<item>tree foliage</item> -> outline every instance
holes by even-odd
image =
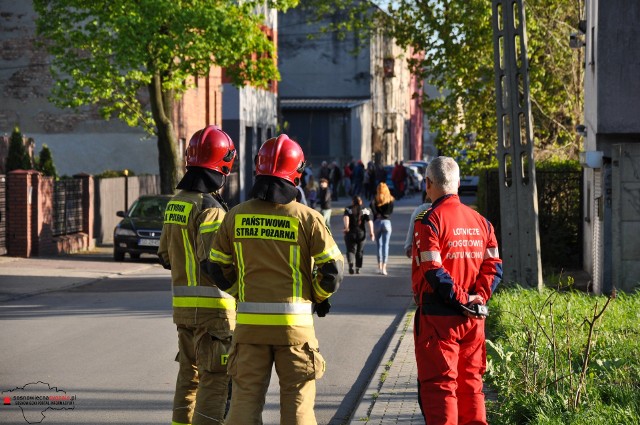
[[[104,119],[117,117],[131,126],[140,126],[153,135],[157,135],[162,189],[164,193],[173,191],[177,179],[176,137],[171,121],[174,102],[190,87],[190,77],[207,76],[213,66],[223,67],[235,86],[251,85],[265,88],[271,80],[279,78],[275,60],[275,46],[263,30],[264,16],[257,12],[264,3],[255,1],[237,2],[230,0],[140,0],[134,2],[127,0],[92,1],[82,0],[34,0],[38,34],[54,58],[51,68],[55,81],[51,100],[59,106],[76,108],[87,105],[97,105]],[[269,6],[284,10],[296,4],[297,0],[269,1]]]
[[[459,158],[465,152],[468,162],[462,168],[472,168],[476,164],[488,164],[495,160],[497,134],[492,17],[492,2],[488,0],[397,0],[372,9],[372,3],[358,0],[307,0],[316,4],[316,10],[325,17],[331,11],[326,5],[333,4],[336,9],[349,10],[347,21],[333,24],[327,29],[337,31],[354,31],[364,35],[363,25],[368,23],[369,29],[382,28],[395,38],[400,45],[425,54],[422,58],[409,58],[409,66],[425,85],[433,87],[434,95],[428,90],[422,104],[432,130],[438,133],[436,144],[443,154]],[[568,48],[569,33],[575,32],[584,10],[584,0],[529,0],[525,4],[530,74],[530,92],[534,129],[534,144],[538,158],[577,158],[580,140],[573,129],[581,121],[582,109],[583,51]],[[362,20],[367,14],[371,18]]]
[[[11,135],[9,145],[5,169],[7,173],[11,171],[20,169],[24,170],[28,170],[32,168],[31,160],[24,143],[24,138],[19,128],[15,127]]]
[[[57,171],[55,166],[53,160],[52,152],[46,144],[43,145],[38,157],[38,165],[37,169],[41,172],[46,176],[57,178]]]

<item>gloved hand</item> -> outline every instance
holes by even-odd
[[[158,256],[160,264],[161,264],[164,269],[171,270],[171,265],[168,263],[164,261],[162,256]]]
[[[319,317],[325,317],[327,313],[329,313],[331,306],[329,299],[325,299],[325,300],[319,303],[314,304],[313,310],[317,315]]]
[[[205,259],[200,262],[200,271],[208,276],[213,279],[213,264],[207,260]]]

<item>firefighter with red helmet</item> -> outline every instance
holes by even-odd
[[[458,164],[451,157],[437,157],[427,167],[427,196],[434,201],[429,209],[416,215],[412,253],[412,288],[418,308],[414,325],[415,352],[418,369],[418,389],[420,406],[427,425],[487,424],[482,378],[486,365],[484,322],[486,304],[502,277],[502,266],[493,227],[484,217],[461,203],[457,193],[460,181]]]
[[[312,316],[314,310],[320,318],[328,313],[330,306],[328,299],[338,288],[343,276],[343,258],[322,217],[317,211],[295,201],[297,189],[305,164],[303,152],[297,143],[284,134],[264,142],[255,160],[256,178],[249,200],[231,209],[223,220],[209,255],[209,271],[220,288],[227,290],[237,283],[237,325],[229,358],[228,371],[233,383],[231,406],[225,424],[230,425],[262,425],[261,415],[273,365],[279,375],[281,423],[290,425],[301,424],[316,424],[314,410],[316,382],[324,373],[325,363],[319,352]]]
[[[229,379],[226,372],[226,362],[235,323],[236,302],[232,296],[216,287],[213,281],[201,268],[201,263],[207,259],[208,250],[225,214],[228,209],[219,192],[224,185],[232,167],[236,153],[233,141],[226,133],[212,124],[194,133],[186,150],[187,171],[177,186],[178,191],[167,205],[158,253],[162,265],[171,270],[173,303],[173,320],[177,327],[179,351],[176,360],[179,364],[173,407],[172,425],[222,423],[226,407]]]

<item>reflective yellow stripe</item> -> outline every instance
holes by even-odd
[[[238,294],[238,286],[237,282],[235,283],[234,283],[232,287],[226,290],[225,292],[235,298]]]
[[[300,247],[297,245],[290,245],[290,255],[289,262],[291,269],[292,273],[293,287],[293,302],[298,302],[302,295],[302,280],[300,270]]]
[[[173,297],[173,307],[198,308],[209,308],[231,310],[235,310],[236,304],[235,299],[223,298],[192,297]]]
[[[211,249],[209,254],[209,258],[212,262],[216,262],[224,264],[232,264],[233,257],[222,252],[217,250]]]
[[[200,224],[199,229],[200,233],[205,233],[214,232],[218,230],[221,224],[221,221],[215,221],[211,222],[204,222]]]
[[[242,244],[239,242],[234,242],[234,247],[236,255],[237,263],[237,271],[238,293],[238,300],[241,302],[245,300],[245,284],[244,279],[245,269],[243,256],[242,251]]]
[[[275,315],[263,314],[237,313],[237,324],[251,325],[286,326],[313,326],[313,316],[308,314],[279,314]]]
[[[188,286],[193,286],[197,285],[197,282],[195,274],[195,263],[193,250],[190,244],[188,230],[185,228],[182,229],[182,234],[185,253],[185,271],[187,278],[187,282]]]
[[[322,298],[327,298],[332,294],[328,292],[327,292],[321,287],[319,282],[318,279],[313,279],[313,281],[312,285],[314,290],[316,294]]]
[[[332,247],[321,253],[313,257],[317,264],[322,264],[330,261],[331,260],[339,258],[342,255],[337,245],[333,245]]]

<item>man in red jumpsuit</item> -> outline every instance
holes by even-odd
[[[486,219],[472,209],[462,204],[457,194],[460,179],[458,165],[451,157],[437,157],[427,167],[427,195],[434,201],[431,208],[416,216],[412,257],[412,288],[418,308],[414,328],[415,350],[418,369],[418,389],[420,406],[427,425],[487,424],[482,379],[486,366],[484,316],[474,313],[473,304],[485,305],[502,277],[502,266],[493,227]]]

